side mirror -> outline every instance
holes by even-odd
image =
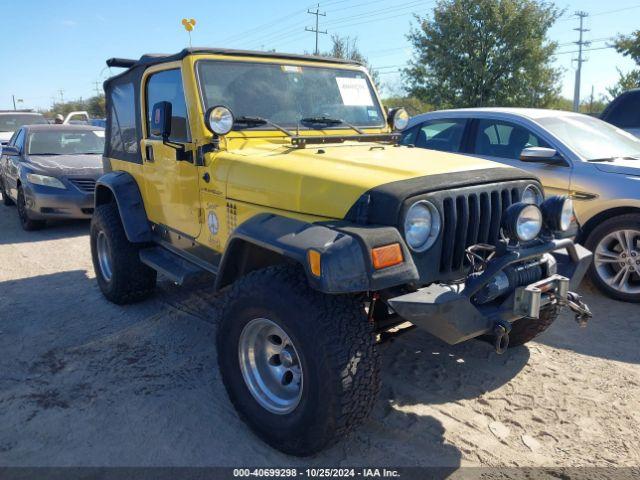
[[[164,140],[168,139],[171,133],[172,106],[171,102],[164,101],[154,104],[152,109],[150,131],[152,136],[160,137]]]
[[[8,145],[3,145],[0,149],[0,153],[1,155],[14,156],[18,156],[20,155],[20,151],[17,147]]]
[[[520,155],[520,160],[524,162],[536,163],[559,164],[566,164],[565,160],[561,157],[555,149],[543,147],[530,147],[523,149]]]

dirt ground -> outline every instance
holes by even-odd
[[[640,462],[640,306],[608,300],[585,285],[582,289],[596,316],[586,329],[579,329],[570,316],[564,316],[537,341],[498,357],[488,344],[475,341],[452,347],[416,330],[381,345],[383,388],[372,418],[349,437],[327,451],[305,460],[282,455],[255,438],[238,418],[226,396],[215,361],[216,298],[205,291],[187,291],[163,282],[154,298],[135,306],[119,307],[104,301],[96,284],[90,259],[87,222],[52,225],[44,231],[26,233],[20,229],[15,208],[0,207],[0,466],[342,466],[384,465],[403,466],[639,466]]]

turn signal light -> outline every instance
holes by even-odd
[[[399,243],[396,243],[376,248],[371,250],[372,259],[374,268],[377,270],[385,268],[399,264],[403,262],[403,256],[401,247]]]
[[[310,269],[311,272],[314,276],[319,277],[321,276],[321,255],[318,251],[312,250],[308,250],[307,256]]]

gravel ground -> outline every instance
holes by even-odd
[[[567,314],[536,341],[498,357],[488,344],[474,341],[451,347],[415,329],[381,345],[383,388],[374,413],[366,424],[336,446],[306,460],[281,455],[255,438],[238,418],[226,396],[215,361],[216,297],[204,291],[189,291],[161,282],[157,295],[143,303],[122,308],[108,303],[99,293],[91,264],[86,222],[56,224],[37,232],[22,232],[14,208],[0,207],[0,466],[282,466],[287,465],[346,466],[369,465],[420,466],[600,466],[640,466],[640,306],[611,301],[584,285],[583,292],[596,317],[586,329],[580,329]]]

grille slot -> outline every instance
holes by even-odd
[[[84,192],[88,192],[92,193],[95,189],[96,181],[93,179],[70,179],[68,180],[80,190]]]
[[[492,190],[445,197],[442,201],[443,218],[442,249],[440,264],[440,273],[454,272],[463,268],[467,263],[465,253],[466,248],[472,245],[480,243],[497,244],[500,237],[500,229],[503,213],[511,205],[520,200],[520,189],[505,186],[504,188],[496,188]]]

